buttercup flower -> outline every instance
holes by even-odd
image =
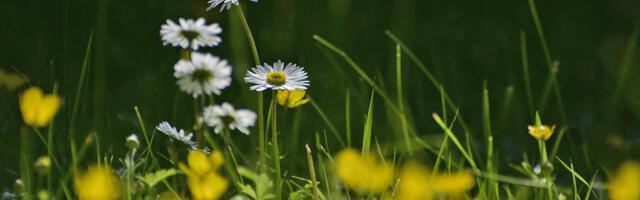
[[[294,108],[302,105],[310,101],[310,99],[308,98],[304,98],[306,93],[305,90],[278,90],[277,96],[278,104],[289,107],[290,108]]]
[[[228,186],[228,180],[217,173],[218,168],[222,165],[224,161],[222,155],[219,151],[215,151],[207,156],[205,152],[198,150],[196,150],[189,153],[187,158],[188,166],[181,162],[177,164],[181,170],[187,174],[187,184],[192,194],[193,199],[200,200],[214,200],[219,199],[226,190]]]
[[[555,128],[555,124],[551,127],[544,125],[536,126],[538,125],[530,125],[529,127],[528,125],[529,134],[538,139],[541,139],[548,140],[553,133]]]
[[[433,198],[432,183],[432,177],[431,170],[418,164],[413,162],[409,162],[403,166],[400,172],[399,177],[399,183],[397,191],[396,200],[429,200]]]
[[[166,23],[161,26],[160,34],[164,45],[180,46],[184,49],[190,49],[197,50],[201,47],[210,47],[217,46],[222,40],[218,35],[223,31],[218,24],[214,23],[206,26],[204,18],[198,18],[197,20],[180,18],[179,20],[179,24],[177,24],[171,20],[167,20]]]
[[[43,95],[42,89],[35,87],[31,87],[21,94],[19,98],[20,100],[20,107],[25,124],[40,127],[47,125],[57,112],[60,106],[60,98],[56,95],[52,94],[48,95]]]
[[[163,133],[168,136],[172,139],[177,140],[189,146],[194,149],[196,148],[196,143],[192,141],[191,140],[191,139],[193,135],[194,134],[190,133],[187,135],[185,135],[185,132],[182,128],[178,131],[175,127],[171,126],[168,122],[164,121],[157,125],[156,128],[157,130]]]
[[[221,12],[226,8],[227,10],[231,8],[233,4],[234,5],[237,6],[239,5],[239,1],[237,0],[209,0],[208,2],[209,6],[206,10],[208,11],[220,5],[221,5],[221,7],[220,12]],[[258,2],[258,0],[249,0],[253,2]]]
[[[78,173],[74,177],[74,188],[77,195],[79,199],[84,200],[110,200],[117,199],[120,194],[119,190],[120,186],[117,178],[111,171],[110,167],[106,166],[92,166],[85,172]]]
[[[303,67],[297,66],[296,64],[290,63],[285,66],[283,62],[279,61],[273,64],[273,67],[267,64],[259,65],[249,70],[244,78],[246,83],[255,84],[249,88],[252,90],[259,91],[263,91],[267,89],[278,90],[304,90],[311,83],[307,80],[308,76]]]
[[[433,185],[434,191],[440,193],[445,194],[451,197],[458,197],[462,195],[466,192],[472,189],[475,185],[475,181],[473,176],[470,171],[462,171],[450,174],[445,174],[436,176],[433,181]]]
[[[640,162],[636,161],[627,161],[621,165],[616,173],[612,178],[612,179],[607,185],[609,192],[609,197],[613,200],[636,200],[640,199]]]
[[[191,60],[184,60],[182,59],[177,62],[174,67],[175,70],[174,75],[177,79],[177,83],[181,90],[192,95],[195,98],[203,94],[210,95],[212,94],[221,95],[221,90],[227,87],[231,84],[231,74],[232,68],[228,64],[227,60],[221,59],[213,55],[195,52],[191,52]]]
[[[348,188],[365,193],[379,193],[385,190],[390,184],[393,178],[393,169],[391,165],[385,162],[378,162],[373,155],[361,156],[360,152],[353,149],[345,149],[336,155],[336,169],[339,176]]]
[[[219,134],[223,129],[223,128],[228,127],[231,131],[236,129],[243,133],[247,135],[249,134],[249,127],[254,125],[257,117],[256,113],[250,110],[246,109],[241,109],[235,110],[233,106],[229,102],[225,102],[220,105],[213,105],[205,107],[203,112],[202,117],[206,124],[211,127],[214,127],[214,131]]]

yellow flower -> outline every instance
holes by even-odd
[[[550,127],[546,125],[539,125],[541,126],[534,125],[530,125],[529,127],[528,125],[529,134],[538,139],[541,139],[548,140],[553,133],[555,128],[555,125],[554,125]]]
[[[640,199],[640,162],[636,161],[627,161],[621,165],[616,174],[612,178],[612,179],[607,185],[609,192],[609,197],[613,200],[636,200]]]
[[[85,172],[78,173],[74,177],[74,188],[77,195],[80,200],[110,200],[117,199],[120,193],[120,190],[117,177],[111,173],[110,167],[106,166],[92,166]]]
[[[278,90],[277,96],[278,104],[284,106],[286,106],[290,108],[294,108],[302,105],[305,104],[311,100],[308,98],[304,98],[305,96],[306,91],[304,90]]]
[[[405,164],[400,172],[399,177],[398,193],[395,199],[400,200],[429,200],[433,198],[431,170],[416,163],[411,162],[406,164]]]
[[[385,162],[378,162],[373,155],[361,156],[359,152],[353,149],[345,149],[336,155],[336,169],[339,176],[343,181],[347,187],[363,193],[378,193],[384,191],[390,184],[393,179],[393,169],[391,165]]]
[[[217,200],[226,190],[228,186],[228,180],[221,176],[217,172],[218,168],[223,164],[224,160],[221,152],[215,151],[208,155],[204,152],[200,150],[195,150],[188,154],[187,159],[188,167],[182,162],[178,163],[179,168],[187,174],[187,184],[192,194],[193,199],[198,200]]]
[[[433,184],[433,188],[436,192],[445,194],[452,197],[458,197],[462,195],[471,189],[475,186],[475,181],[473,176],[470,171],[461,171],[452,174],[440,175],[434,178]]]
[[[35,87],[31,87],[24,92],[20,96],[20,107],[25,124],[40,127],[46,126],[49,122],[57,112],[59,108],[60,104],[60,100],[58,96],[53,94],[49,95],[43,95],[42,89]]]

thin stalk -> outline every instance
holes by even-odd
[[[445,132],[452,140],[459,150],[463,155],[471,166],[475,172],[479,172],[479,170],[473,159],[470,154],[468,154],[464,147],[461,144],[457,138],[453,133],[449,127],[445,124],[444,123],[437,113],[433,113],[432,116],[436,122]]]
[[[313,191],[313,200],[317,200],[319,199],[319,195],[317,182],[316,177],[313,160],[313,158],[311,154],[311,150],[308,144],[305,145],[307,157],[310,173]]]
[[[55,123],[55,118],[53,118],[50,122],[48,127],[48,131],[47,146],[46,144],[47,149],[47,153],[50,159],[57,165],[57,160],[55,156],[54,157],[53,135],[53,131]],[[52,172],[48,172],[50,173],[47,173],[47,188],[50,193],[52,189]],[[57,95],[58,88],[58,84],[54,84],[53,91],[53,95]]]
[[[350,147],[351,147],[351,133],[350,106],[350,90],[351,89],[347,88],[345,103],[345,121],[347,140],[347,146]]]
[[[264,96],[263,92],[258,92],[258,114],[259,150],[259,166],[262,166],[265,161],[265,145],[264,118]],[[248,24],[242,8],[241,6],[238,6],[239,13],[242,24],[248,39],[253,56],[255,65],[260,65],[260,60],[256,44],[254,39],[250,28]]]
[[[528,106],[530,116],[534,116],[533,102],[531,86],[529,73],[528,60],[526,45],[526,34],[524,30],[520,30],[521,57],[523,70],[523,74],[525,83],[525,88]]]
[[[401,53],[401,49],[400,45],[396,45],[396,75],[397,87],[398,105],[400,112],[400,120],[401,118],[403,136],[408,150],[409,156],[413,156],[413,150],[410,139],[409,134],[408,127],[406,119],[406,115],[404,107],[402,81],[402,74]]]
[[[277,114],[276,113],[277,109],[276,100],[276,90],[272,91],[273,96],[272,97],[272,105],[271,118],[272,126],[271,124],[272,132],[273,157],[275,172],[275,178],[276,200],[281,200],[281,178],[280,159],[278,143],[277,137],[278,137],[276,126],[277,123],[276,118]]]

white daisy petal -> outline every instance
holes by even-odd
[[[180,18],[178,24],[168,19],[165,24],[161,26],[160,34],[164,45],[170,45],[176,47],[178,46],[184,49],[190,48],[197,51],[200,47],[213,47],[218,45],[222,40],[218,35],[223,31],[217,23],[215,23],[207,26],[204,18],[198,18],[197,20]]]
[[[257,117],[256,113],[250,110],[246,109],[242,109],[236,110],[229,102],[225,102],[220,105],[211,105],[204,108],[202,115],[203,120],[208,126],[213,127],[216,133],[220,133],[224,128],[228,128],[231,130],[238,130],[244,134],[249,135],[249,127],[254,126]]]
[[[193,52],[191,52],[191,61],[183,60],[178,61],[174,66],[174,76],[178,79],[176,82],[180,89],[185,92],[190,94],[195,98],[203,94],[212,95],[210,94],[220,95],[222,90],[229,86],[231,83],[231,74],[232,68],[229,66],[227,61],[218,57],[208,54]]]
[[[185,131],[182,129],[178,130],[167,122],[163,121],[158,125],[156,127],[157,130],[163,133],[171,138],[171,139],[179,141],[183,143],[192,147],[197,146],[195,142],[191,140],[191,139],[193,135],[194,134],[190,133],[187,135],[185,135]]]
[[[253,84],[250,88],[250,90],[263,91],[267,89],[278,90],[296,90],[307,89],[310,83],[308,80],[308,76],[303,67],[298,66],[294,63],[290,63],[285,66],[284,63],[279,60],[273,64],[273,67],[266,63],[265,64],[254,67],[248,71],[244,78],[245,82]]]
[[[233,5],[237,6],[239,5],[239,1],[237,0],[209,0],[208,2],[209,6],[206,10],[208,11],[220,5],[221,5],[220,12],[221,12],[226,9],[230,9]],[[253,2],[258,2],[258,0],[249,0]]]

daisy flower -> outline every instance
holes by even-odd
[[[194,134],[190,133],[187,135],[185,135],[185,132],[182,128],[178,131],[175,127],[171,126],[168,122],[164,121],[163,121],[155,128],[159,131],[170,137],[172,139],[177,140],[189,146],[193,149],[195,149],[197,145],[196,144],[195,142],[191,140],[191,139],[193,135]]]
[[[189,93],[195,98],[204,93],[208,95],[212,94],[220,95],[222,90],[231,84],[231,74],[232,68],[228,64],[227,60],[222,59],[213,55],[195,52],[191,52],[191,60],[179,60],[174,67],[175,71],[174,76],[178,79],[177,83],[182,91]]]
[[[173,46],[179,46],[185,49],[190,48],[197,51],[199,47],[210,47],[217,46],[222,40],[218,35],[223,31],[218,24],[214,23],[206,26],[204,18],[198,18],[197,20],[180,18],[178,24],[168,19],[161,27],[160,34],[163,41],[163,45],[171,44]]]
[[[248,71],[244,78],[246,83],[255,84],[249,88],[252,90],[259,91],[263,91],[267,89],[278,90],[303,90],[307,89],[306,86],[309,86],[308,76],[303,67],[297,65],[293,63],[289,63],[285,67],[284,63],[279,60],[271,66],[266,63],[255,67]]]
[[[226,8],[227,10],[231,8],[233,4],[234,5],[237,6],[239,5],[239,1],[237,0],[209,0],[208,2],[209,6],[206,10],[208,11],[220,5],[221,5],[221,7],[220,12],[221,12]],[[258,0],[249,0],[253,2],[258,2]]]
[[[214,127],[215,133],[219,134],[223,129],[227,127],[231,130],[237,129],[244,134],[249,135],[249,127],[254,125],[257,117],[256,113],[250,110],[246,109],[240,109],[236,110],[229,102],[225,102],[220,105],[213,105],[205,107],[203,112],[202,117],[207,125],[211,127]]]

